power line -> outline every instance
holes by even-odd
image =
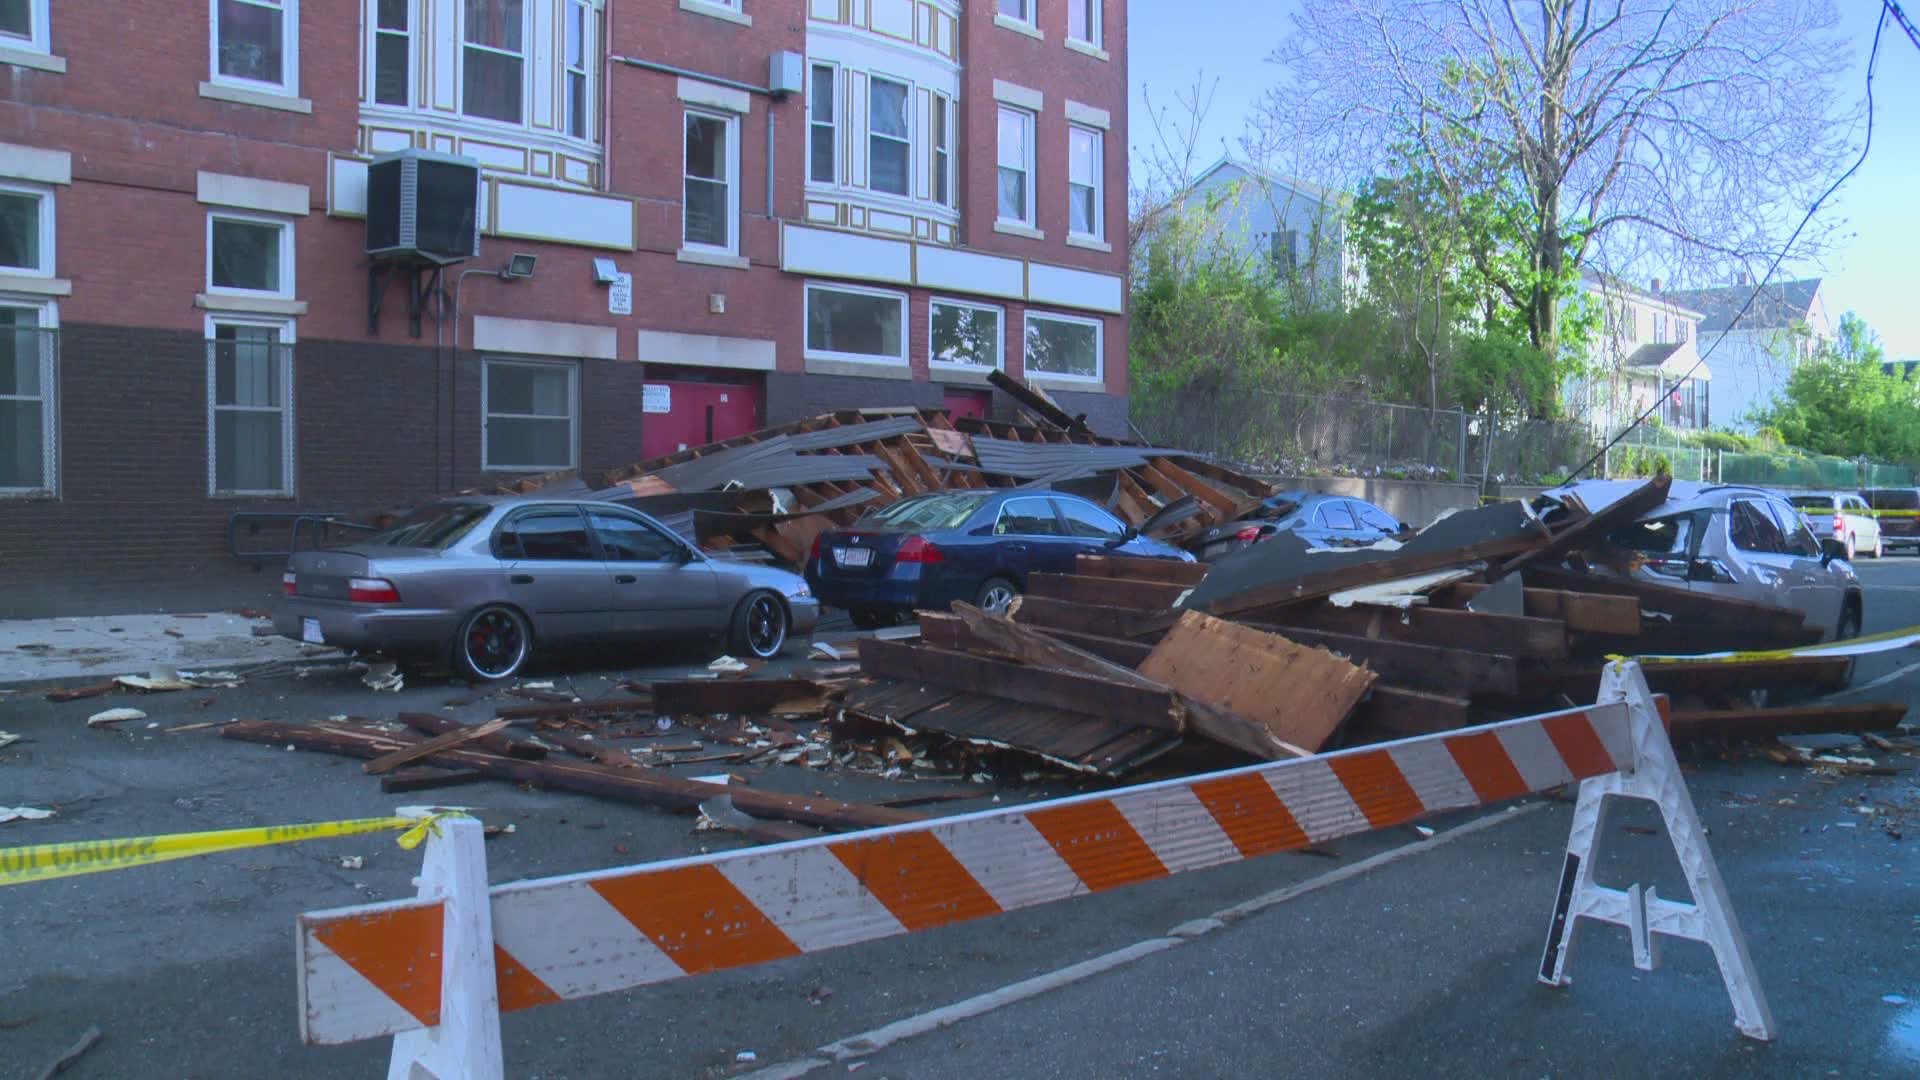
[[[1676,385],[1689,379],[1738,325],[1776,273],[1801,233],[1821,207],[1863,164],[1871,147],[1874,118],[1873,80],[1883,32],[1889,13],[1898,20],[1919,48],[1920,36],[1893,0],[1883,0],[1883,12],[1877,23],[1866,71],[1866,130],[1864,143],[1859,158],[1814,201],[1774,258],[1770,266],[1721,334],[1676,381]],[[1628,434],[1643,423],[1667,402],[1664,391],[1652,404],[1567,477],[1569,483],[1599,461]]]

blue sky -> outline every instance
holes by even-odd
[[[1889,357],[1920,357],[1920,212],[1916,212],[1916,177],[1920,177],[1920,118],[1911,107],[1920,97],[1920,53],[1891,20],[1884,36],[1875,84],[1876,114],[1873,146],[1866,162],[1810,228],[1830,228],[1833,250],[1822,266],[1783,267],[1781,276],[1822,276],[1830,311],[1857,310],[1883,338]],[[1129,60],[1132,95],[1130,133],[1136,170],[1154,134],[1145,98],[1170,106],[1176,91],[1184,92],[1200,72],[1218,84],[1197,153],[1203,165],[1233,148],[1259,98],[1277,74],[1265,58],[1286,31],[1294,0],[1129,0]],[[1854,69],[1840,89],[1850,103],[1862,95],[1867,52],[1881,5],[1865,0],[1839,0],[1842,30],[1854,45]],[[1920,3],[1908,3],[1909,16],[1920,17]]]

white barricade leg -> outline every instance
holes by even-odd
[[[504,1074],[490,904],[482,824],[477,819],[460,817],[441,820],[427,842],[422,873],[416,881],[421,897],[443,900],[440,1024],[395,1035],[388,1080],[502,1080]]]
[[[1564,987],[1572,981],[1566,973],[1579,920],[1592,919],[1629,930],[1636,968],[1652,971],[1658,960],[1656,934],[1701,941],[1711,947],[1734,1008],[1736,1025],[1745,1036],[1770,1041],[1776,1030],[1722,880],[1655,703],[1638,664],[1617,661],[1607,665],[1598,703],[1626,701],[1632,710],[1635,768],[1587,780],[1580,787],[1565,861],[1540,972],[1541,982]],[[1595,866],[1608,798],[1637,798],[1657,804],[1693,898],[1692,904],[1659,898],[1652,888],[1635,885],[1624,891],[1600,886],[1595,880]]]

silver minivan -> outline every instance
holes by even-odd
[[[1666,502],[1608,538],[1611,544],[1637,554],[1627,573],[1649,582],[1798,610],[1805,615],[1807,626],[1821,628],[1825,642],[1859,636],[1863,617],[1863,589],[1839,541],[1824,543],[1811,530],[1797,508],[1777,493],[1746,486],[1673,482]],[[1588,481],[1548,491],[1549,497],[1575,490],[1589,510],[1598,511],[1640,485],[1640,481]]]

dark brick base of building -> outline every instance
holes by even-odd
[[[289,515],[296,512],[360,513],[407,507],[431,496],[522,476],[482,470],[480,357],[417,345],[301,341],[293,355],[294,497],[233,498],[209,496],[208,343],[197,334],[70,324],[59,335],[58,387],[59,492],[55,498],[0,500],[0,618],[265,607],[279,591],[280,559],[242,560],[229,553],[232,515]],[[633,363],[579,360],[579,461],[588,475],[641,460],[643,370]],[[842,408],[941,405],[942,387],[918,381],[768,373],[764,422],[774,424]],[[1101,394],[1061,394],[1061,402],[1105,434],[1125,434],[1124,402]],[[244,519],[239,540],[247,550],[285,548],[290,521],[256,516]],[[995,393],[994,415],[1012,416],[1012,404]]]

